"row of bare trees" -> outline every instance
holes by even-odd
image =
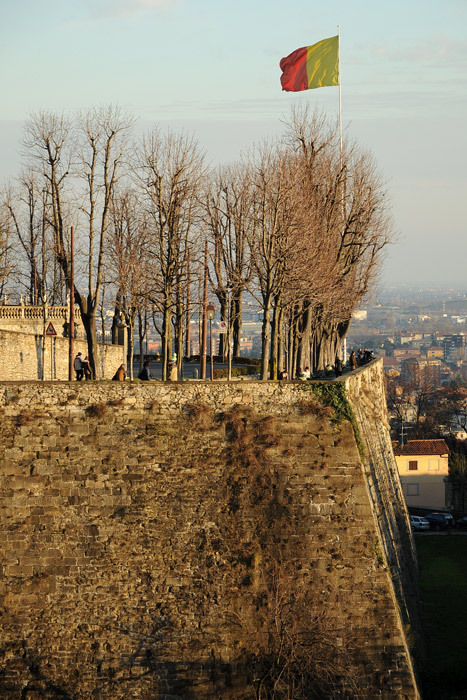
[[[137,324],[141,342],[151,321],[160,335],[164,361],[175,351],[180,361],[184,353],[191,315],[201,308],[204,245],[208,240],[210,292],[218,298],[221,319],[228,321],[234,356],[241,355],[242,305],[246,294],[255,298],[262,313],[261,378],[275,378],[284,367],[292,375],[300,365],[320,369],[338,356],[353,312],[376,279],[383,251],[391,236],[391,224],[383,184],[370,157],[348,142],[341,151],[337,131],[325,118],[304,111],[292,111],[283,139],[262,144],[235,163],[210,172],[197,142],[190,136],[155,129],[138,141],[134,138],[133,120],[115,108],[84,113],[73,120],[47,112],[33,116],[26,125],[23,142],[24,169],[16,184],[4,192],[0,221],[0,288],[13,290],[20,283],[31,303],[64,303],[70,287],[70,228],[77,232],[74,292],[86,333],[92,367],[96,362],[98,312],[110,306],[115,308],[113,331],[122,316],[128,328],[130,355]],[[219,351],[225,355],[225,340]]]

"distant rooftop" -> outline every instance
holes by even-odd
[[[426,439],[424,440],[410,440],[403,446],[400,445],[394,448],[394,453],[396,456],[409,455],[442,455],[449,454],[449,449],[446,443],[443,439]]]

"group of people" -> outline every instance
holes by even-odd
[[[88,380],[92,379],[92,372],[89,360],[87,356],[83,358],[82,353],[79,351],[74,359],[74,363],[73,365],[77,381],[81,381],[83,379]],[[143,381],[148,381],[152,379],[150,368],[151,360],[146,360],[141,370],[138,375],[138,378]],[[178,377],[178,373],[177,364],[171,359],[168,364],[168,379],[171,381],[177,381]],[[113,381],[125,381],[127,374],[125,366],[121,364],[112,378]]]
[[[83,359],[81,351],[80,353],[79,351],[74,359],[73,365],[77,381],[81,381],[83,379],[88,380],[92,379],[92,372],[89,360],[87,356]]]
[[[84,377],[87,381],[92,378],[92,372],[89,360],[87,356],[83,359],[81,352],[78,352],[74,360],[74,367],[77,381],[81,381]],[[349,370],[352,371],[358,367],[368,363],[373,359],[373,354],[371,350],[359,348],[356,354],[352,349],[348,362]],[[325,369],[325,376],[330,376],[333,372],[337,378],[342,375],[344,367],[342,359],[336,356],[334,365],[328,364]],[[138,375],[138,379],[144,381],[148,381],[152,379],[150,368],[151,360],[146,360],[141,370]],[[168,377],[169,381],[177,381],[178,377],[178,370],[176,362],[173,360],[168,361]],[[300,366],[297,370],[296,379],[305,381],[314,378],[308,365],[303,370]],[[127,373],[123,363],[118,369],[112,379],[115,381],[125,381]],[[283,370],[279,375],[279,380],[288,380],[289,376],[287,370]]]
[[[356,368],[364,365],[368,363],[374,359],[373,352],[366,348],[363,350],[359,348],[356,354],[353,349],[349,357],[349,366],[351,371],[355,370]]]
[[[358,348],[357,354],[353,349],[349,357],[348,364],[349,371],[353,371],[358,367],[368,363],[374,359],[373,353],[371,350]],[[334,364],[329,364],[325,366],[324,375],[327,377],[333,374],[337,377],[341,376],[344,370],[344,365],[343,361],[340,357],[336,357]],[[304,369],[298,367],[295,377],[298,380],[306,380],[313,379],[313,376],[308,365]],[[279,380],[289,380],[289,375],[286,369],[284,370],[279,373]]]
[[[152,377],[150,369],[151,359],[145,361],[138,375],[138,379],[142,381],[150,381]],[[171,359],[168,363],[168,377],[169,381],[177,381],[178,377],[178,370],[176,362]],[[126,378],[126,371],[124,365],[122,364],[117,371],[112,379],[115,381],[124,381]]]

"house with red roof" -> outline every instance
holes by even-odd
[[[449,468],[448,463],[449,449],[444,439],[426,439],[424,440],[409,440],[406,444],[395,447],[394,452],[404,495],[408,507],[419,508],[430,510],[445,510],[449,509],[447,484],[449,476]]]

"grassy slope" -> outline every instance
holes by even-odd
[[[456,536],[416,535],[416,542],[419,564],[421,597],[425,614],[428,660],[428,667],[425,676],[425,687],[424,698],[436,698],[436,700],[452,700],[459,698],[467,698],[467,536]]]

